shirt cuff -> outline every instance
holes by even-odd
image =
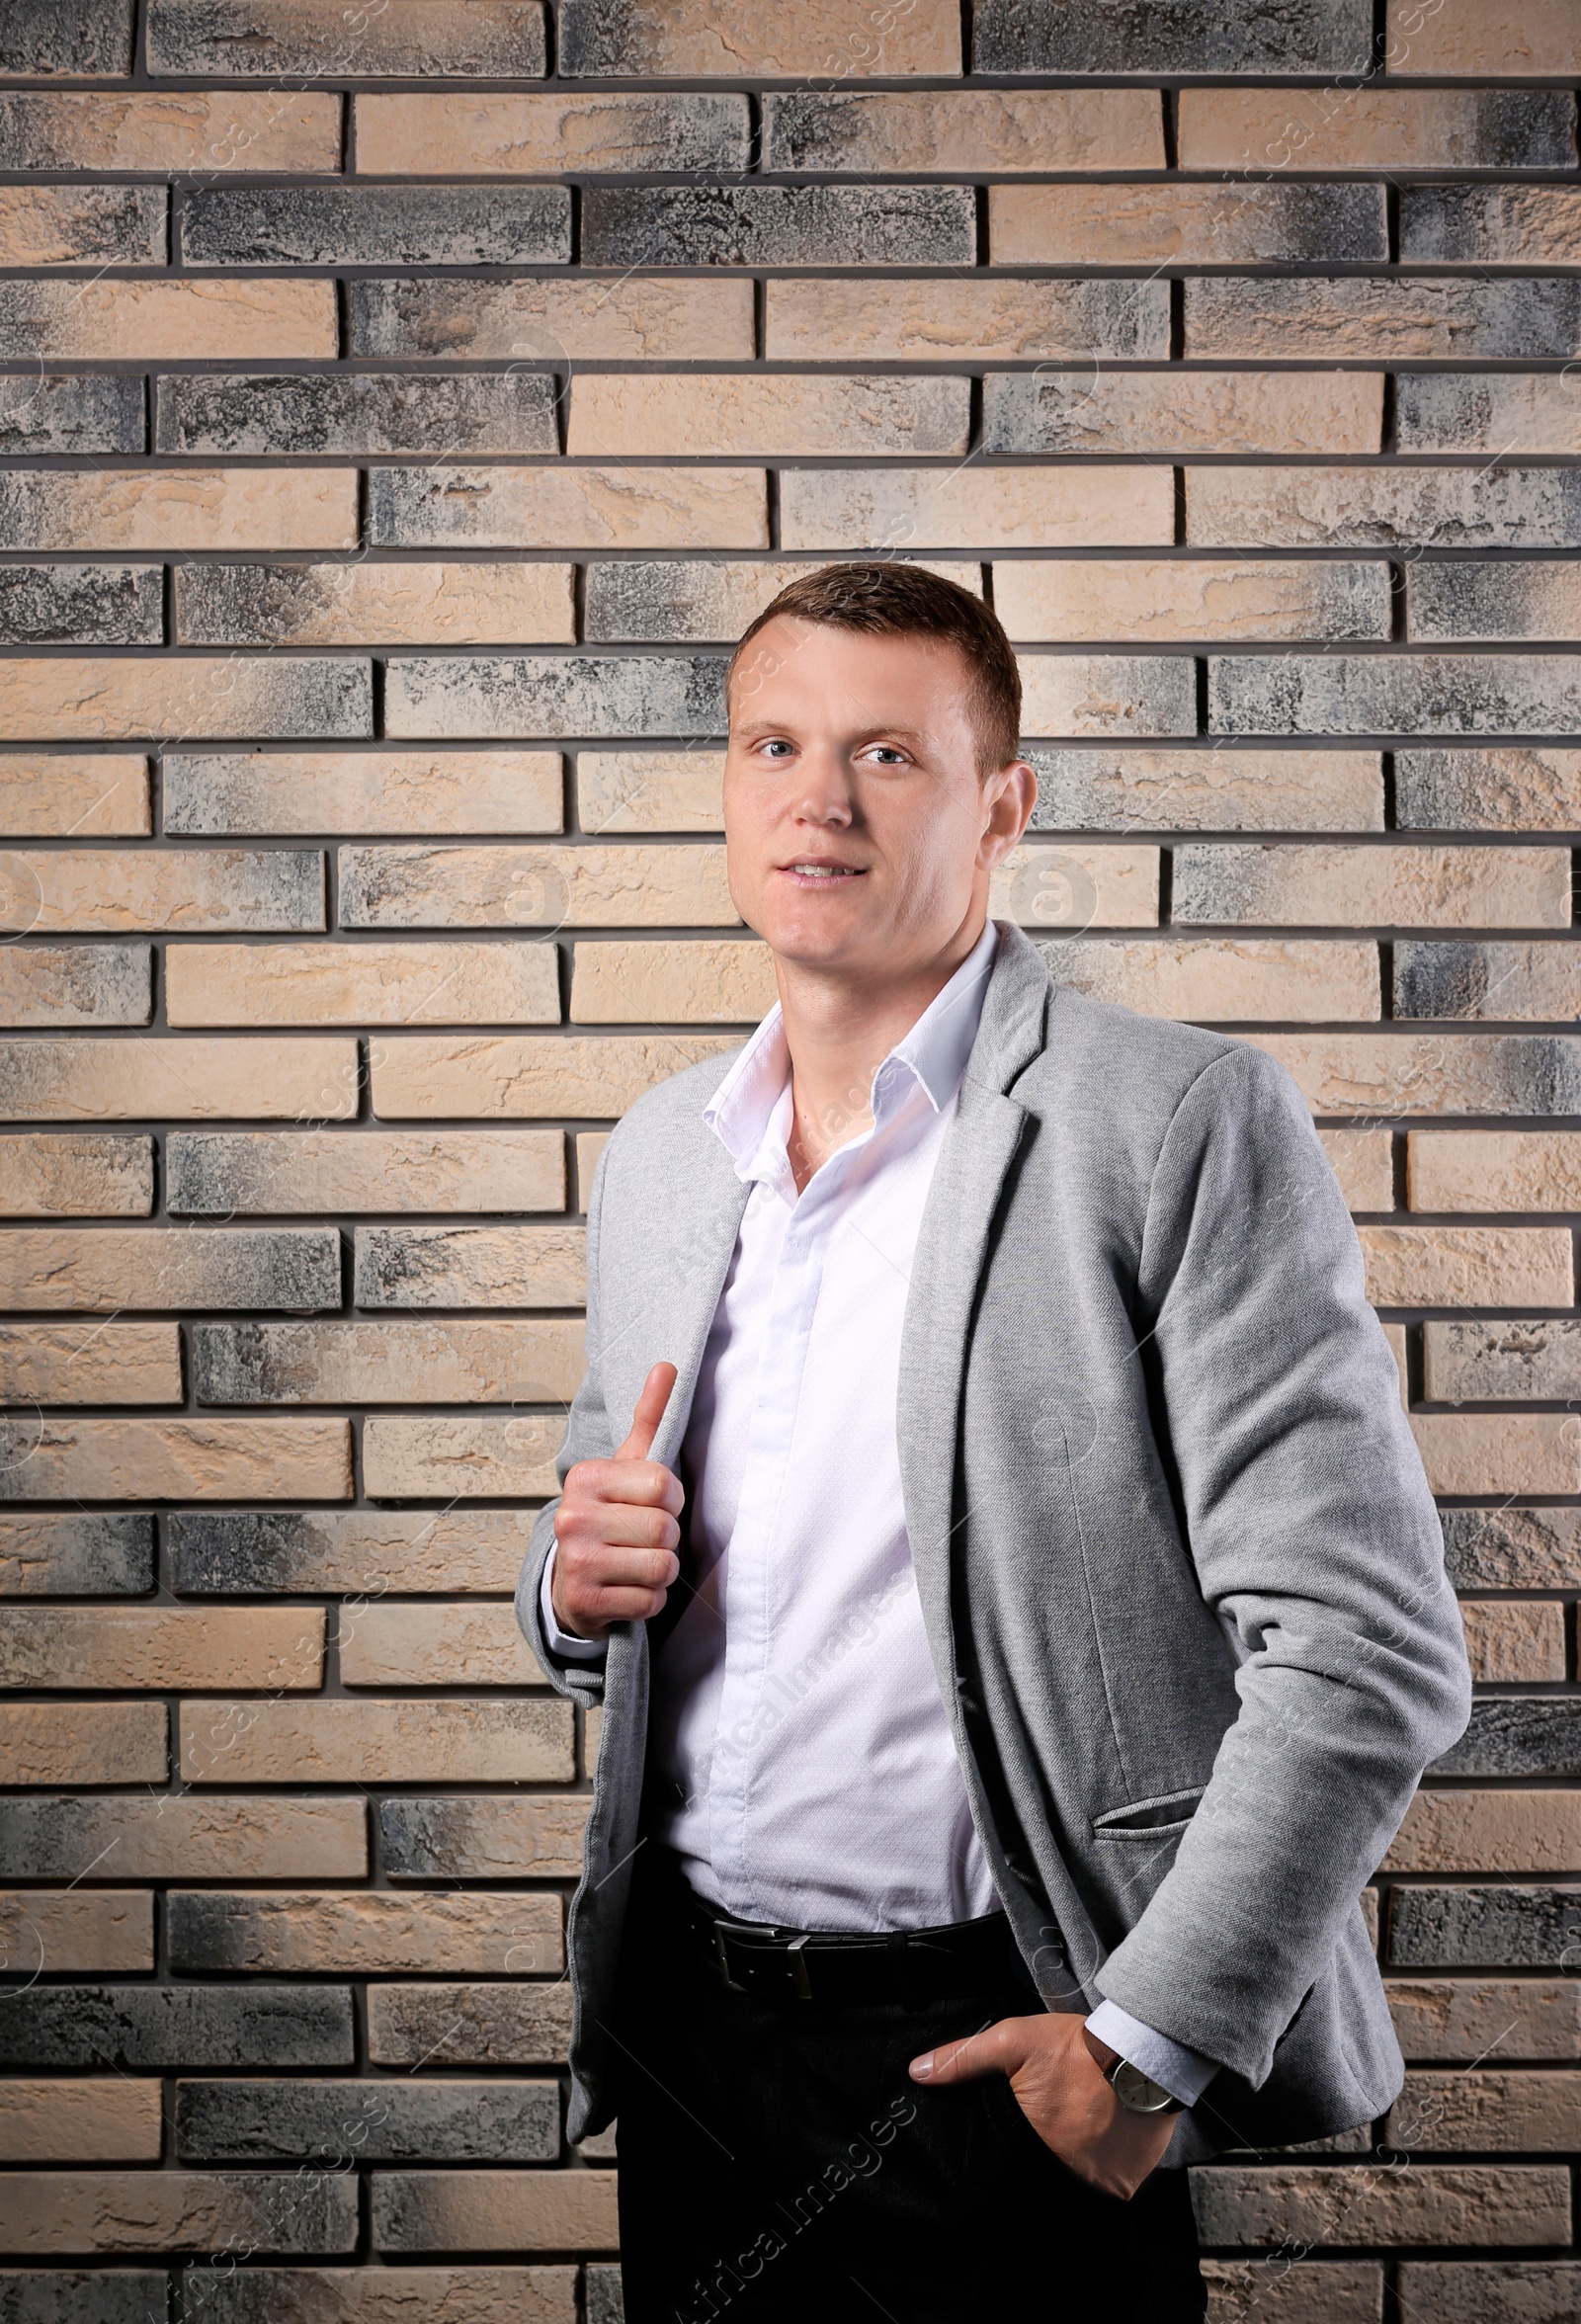
[[[540,1612],[544,1640],[551,1654],[560,1661],[579,1663],[603,1662],[607,1652],[607,1643],[601,1640],[590,1640],[562,1630],[555,1619],[552,1603],[552,1579],[556,1550],[552,1549],[543,1569],[540,1593]]]
[[[1219,2069],[1218,2062],[1176,2041],[1130,2016],[1112,2001],[1105,1998],[1086,2021],[1088,2031],[1186,2107],[1194,2106]]]

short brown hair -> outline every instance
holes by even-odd
[[[746,646],[768,622],[782,615],[870,634],[914,635],[938,638],[957,647],[971,669],[970,714],[978,737],[978,772],[986,777],[1019,757],[1022,691],[1017,661],[1002,625],[983,600],[920,565],[885,560],[836,564],[814,569],[790,582],[749,624],[736,646],[726,673],[727,689]]]

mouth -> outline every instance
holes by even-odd
[[[799,859],[779,868],[781,874],[807,888],[832,886],[857,880],[866,875],[862,868],[823,859]]]

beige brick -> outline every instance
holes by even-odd
[[[1184,353],[1193,360],[1354,359],[1371,362],[1419,358],[1451,360],[1570,356],[1577,350],[1578,310],[1569,290],[1538,280],[1482,276],[1473,281],[1421,275],[1326,278],[1204,276],[1188,280],[1184,304]],[[1488,492],[1487,483],[1468,470],[1460,483]]]
[[[301,944],[276,947],[202,945],[172,947],[166,954],[166,1022],[175,1027],[237,1026],[466,1024],[558,1024],[560,1017],[556,954],[551,944]]]
[[[1574,2148],[1581,2140],[1581,2073],[1513,2071],[1484,2069],[1450,2072],[1412,2072],[1389,2115],[1385,2136],[1392,2147],[1412,2152],[1473,2151],[1550,2153]]]
[[[308,1308],[329,1303],[334,1249],[326,1234],[313,1230],[213,1229],[200,1233],[185,1229],[23,1228],[0,1231],[0,1306],[28,1310],[71,1309],[91,1312],[192,1306]]]
[[[1187,538],[1194,545],[1236,547],[1248,545],[1322,547],[1373,545],[1458,547],[1473,545],[1550,547],[1565,537],[1571,521],[1553,487],[1562,471],[1404,466],[1394,468],[1244,467],[1187,470]]]
[[[104,1120],[158,1116],[185,1120],[216,1118],[318,1120],[352,1117],[356,1113],[358,1077],[355,1042],[326,1040],[171,1039],[133,1035],[122,1039],[86,1038],[56,1041],[0,1042],[0,1119]]]
[[[321,859],[315,854],[232,850],[173,851],[84,848],[40,849],[0,852],[0,920],[14,933],[38,936],[77,933],[122,935],[149,931],[304,929],[323,927]]]
[[[345,2180],[331,2176],[291,2177],[288,2201],[286,2175],[268,2173],[17,2171],[8,2176],[8,2208],[0,2248],[24,2258],[102,2253],[164,2255],[178,2250],[206,2256],[239,2249],[344,2251],[355,2249],[357,2231],[356,2193]]]
[[[1490,142],[1487,109],[1479,93],[1453,90],[1348,89],[1330,85],[1319,89],[1274,90],[1252,87],[1182,90],[1179,119],[1179,163],[1186,170],[1290,171],[1459,170],[1527,160],[1526,155],[1500,154]]]
[[[1487,1400],[1566,1400],[1581,1393],[1581,1319],[1518,1317],[1489,1323],[1461,1322],[1428,1324],[1425,1334],[1426,1394],[1432,1401],[1464,1402]]]
[[[1377,1225],[1359,1229],[1368,1271],[1369,1297],[1385,1306],[1570,1305],[1574,1290],[1571,1240],[1567,1229],[1547,1228]]]
[[[1544,1683],[1564,1680],[1568,1676],[1563,1606],[1559,1602],[1506,1604],[1471,1601],[1462,1604],[1462,1618],[1473,1679],[1485,1683]],[[1575,1861],[1581,1867],[1580,1850]]]
[[[415,749],[302,753],[167,754],[164,763],[164,826],[167,832],[254,835],[340,834],[350,835],[558,832],[562,826],[562,761],[558,752],[516,750]]]
[[[1068,373],[1041,366],[1036,374],[990,374],[985,378],[984,437],[989,453],[1168,453],[1341,455],[1376,453],[1381,447],[1381,377],[1380,374],[1108,371],[1072,351]]]
[[[584,751],[577,754],[576,779],[579,823],[585,833],[597,837],[614,832],[655,832],[723,831],[722,785],[724,752],[699,748],[673,751]]]
[[[1573,1021],[1581,1011],[1581,950],[1567,942],[1550,943],[1499,943],[1464,947],[1430,943],[1398,946],[1394,957],[1394,1014],[1401,1019],[1520,1022]]]
[[[1375,2263],[1292,2262],[1283,2254],[1266,2262],[1206,2260],[1201,2269],[1207,2290],[1207,2324],[1247,2324],[1252,2317],[1260,2324],[1382,2324],[1383,2270]]]
[[[576,1206],[583,1212],[587,1210],[595,1171],[609,1140],[609,1132],[578,1132],[575,1141],[575,1162],[578,1199]]]
[[[769,546],[765,476],[761,468],[715,467],[666,468],[620,464],[605,467],[490,466],[375,470],[370,482],[373,540],[384,546],[471,545],[494,547],[596,549],[700,548],[749,549]]]
[[[1337,1018],[1378,1018],[1381,1006],[1376,949],[1373,945],[1236,940],[1192,940],[1130,943],[1074,939],[1042,946],[1043,956],[1056,980],[1086,994],[1144,1014],[1205,1022],[1266,1019],[1326,1021]]]
[[[171,1894],[172,1953],[176,1969],[292,1975],[554,1975],[563,1968],[560,1898],[536,1892],[418,1894],[267,1890],[252,1892]]]
[[[9,1464],[0,1470],[0,1499],[62,1499],[128,1500],[350,1498],[350,1435],[347,1422],[92,1419],[11,1423],[2,1437]]]
[[[1293,2166],[1232,2167],[1192,2172],[1192,2192],[1200,2236],[1205,2243],[1329,2247],[1363,2244],[1511,2245],[1563,2243],[1570,2235],[1568,2175],[1557,2167],[1431,2166],[1403,2169]]]
[[[457,1038],[411,1036],[386,1039],[372,1071],[374,1113],[383,1119],[619,1118],[646,1090],[703,1059],[728,1052],[737,1042],[724,1037],[663,1035],[600,1037],[516,1036]]]
[[[524,1416],[509,1420],[373,1417],[364,1425],[364,1481],[369,1494],[388,1498],[444,1497],[448,1500],[530,1497],[547,1499],[559,1490],[553,1462],[564,1434],[562,1423]]]
[[[1551,1101],[1545,1090],[1553,1074],[1568,1072],[1568,1052],[1539,1038],[1465,1035],[1421,1037],[1382,1032],[1321,1035],[1263,1034],[1249,1037],[1290,1071],[1316,1114],[1326,1116],[1542,1112]]]
[[[1040,749],[1032,754],[1040,788],[1032,829],[1290,830],[1380,830],[1384,827],[1381,759],[1375,751],[1266,750],[1185,746],[1174,749],[1121,748]]]
[[[0,1704],[0,1782],[16,1786],[145,1784],[163,1786],[169,1772],[168,1715],[163,1702],[143,1702],[125,1703],[88,1701],[57,1703]],[[0,1631],[0,1654],[10,1644]],[[91,1671],[83,1684],[97,1683]],[[10,2086],[0,2082],[0,2095]]]
[[[152,956],[147,946],[108,947],[14,945],[0,950],[0,1025],[8,1029],[73,1030],[119,1026],[146,1026],[152,1014]]]
[[[148,90],[113,93],[18,92],[0,99],[0,149],[5,166],[161,176],[240,169],[255,173],[335,172],[340,168],[341,101],[337,93],[290,91],[277,87],[247,91]]]
[[[448,91],[434,94],[360,95],[353,101],[358,172],[376,177],[502,177],[601,171],[666,170],[732,163],[744,158],[746,108],[734,95],[699,99],[644,92],[598,94],[584,91],[536,94]]]
[[[465,1592],[507,1595],[515,1590],[529,1549],[536,1511],[383,1511],[364,1509],[298,1512],[286,1519],[269,1512],[171,1521],[175,1588],[180,1592],[259,1591],[329,1594],[380,1600],[388,1593],[445,1595]]]
[[[1581,1210],[1581,1131],[1487,1131],[1444,1130],[1411,1132],[1408,1144],[1408,1201],[1413,1209],[1437,1211],[1513,1211]]]
[[[1571,909],[1569,852],[1556,848],[1436,847],[1404,844],[1363,848],[1306,844],[1295,846],[1188,846],[1176,851],[1173,913],[1175,921],[1258,921],[1298,925],[1392,925],[1449,929],[1508,926],[1569,927]]]
[[[827,278],[776,279],[768,284],[765,353],[769,361],[874,362],[1025,359],[1077,362],[1089,366],[1109,356],[1125,360],[1168,357],[1168,286],[1158,283],[1069,283],[934,277],[917,280],[843,282]]]
[[[390,1879],[443,1881],[449,1888],[458,1879],[577,1878],[582,1871],[585,1822],[592,1803],[589,1793],[556,1792],[534,1795],[516,1791],[507,1795],[464,1794],[444,1798],[391,1799],[381,1803],[380,1816],[386,1866]],[[524,1987],[516,1988],[538,2006],[558,2007],[565,1989]],[[371,2045],[376,2057],[379,2047],[371,2010]],[[443,2037],[446,2021],[441,2019],[434,2032]],[[557,2022],[564,2027],[568,2013],[562,2013]]]
[[[573,2171],[481,2171],[376,2173],[373,2180],[373,2237],[375,2248],[384,2251],[459,2250],[472,2251],[614,2251],[619,2241],[615,2171],[590,2169]]]
[[[1390,74],[1490,75],[1503,79],[1581,75],[1581,33],[1568,0],[1388,0],[1386,53]],[[1428,2280],[1447,2274],[1469,2279],[1473,2271],[1411,2269],[1425,2298]],[[1473,2324],[1472,2308],[1444,2308],[1445,2324]],[[1526,2324],[1544,2324],[1548,2311],[1534,2308]],[[1443,2286],[1446,2300],[1453,2296],[1449,2284]],[[1474,2313],[1478,2324],[1484,2312],[1479,2306]]]
[[[148,764],[144,757],[116,754],[26,754],[0,752],[0,836],[23,838],[68,837],[78,839],[148,835],[151,830]]]
[[[692,941],[671,943],[622,943],[580,944],[575,948],[570,1016],[574,1024],[662,1023],[755,1025],[774,1005],[778,995],[769,949],[755,942],[714,943]]]
[[[499,1321],[493,1320],[357,1323],[259,1323],[195,1326],[194,1365],[197,1399],[207,1403],[498,1403],[570,1402],[585,1370],[582,1324],[571,1320]]]
[[[16,2164],[69,2162],[158,2162],[162,2151],[162,2086],[159,2081],[109,2075],[85,2080],[40,2080],[13,2078],[0,2083],[0,2161]]]
[[[0,262],[8,268],[92,266],[164,265],[167,243],[167,197],[162,189],[118,187],[0,186]]]
[[[244,469],[12,470],[4,497],[9,545],[21,549],[178,549],[349,548],[357,545],[357,472],[348,468],[291,469],[257,466]],[[307,642],[340,642],[332,637]]]
[[[492,2267],[358,2267],[347,2269],[296,2266],[280,2270],[250,2267],[248,2282],[261,2287],[273,2324],[576,2324],[578,2271],[571,2266],[506,2266]]]
[[[183,1396],[179,1332],[173,1323],[112,1323],[103,1325],[0,1325],[0,1404],[134,1404],[180,1403]]]
[[[345,927],[739,926],[728,892],[722,846],[689,846],[654,848],[608,846],[522,848],[490,846],[433,848],[420,846],[378,848],[343,847],[340,851],[341,920]]]
[[[582,1302],[586,1288],[584,1232],[577,1225],[557,1224],[527,1226],[372,1226],[355,1230],[354,1299],[362,1307],[572,1305]]]
[[[102,280],[83,285],[49,279],[13,287],[16,294],[0,305],[0,357],[113,361],[334,358],[339,352],[334,284],[326,280]],[[253,470],[255,489],[268,491],[267,474]],[[84,507],[91,499],[77,487]]]
[[[1466,1977],[1437,1978],[1390,1978],[1385,1986],[1396,2033],[1408,2060],[1470,2060],[1496,2053],[1500,2059],[1581,2059],[1581,1987],[1573,1979]]]
[[[429,1602],[417,1605],[385,1604],[342,1611],[340,1625],[341,1674],[344,1685],[363,1687],[518,1687],[543,1685],[545,1677],[517,1620],[514,1606],[463,1602],[448,1604]]]
[[[1401,1407],[1408,1411],[1410,1402],[1407,1332],[1403,1324],[1383,1323],[1382,1329],[1397,1369]]]
[[[806,170],[843,174],[994,173],[1162,168],[1165,158],[1158,93],[1149,89],[1083,89],[931,91],[925,95],[813,90],[764,98],[765,167],[780,173]]]
[[[197,1783],[504,1783],[569,1780],[574,1773],[571,1706],[558,1699],[503,1702],[445,1699],[383,1702],[333,1698],[309,1702],[207,1701],[183,1703],[181,1714],[181,1770],[184,1780]]]
[[[1324,1129],[1320,1132],[1321,1142],[1339,1181],[1348,1206],[1354,1211],[1390,1211],[1394,1209],[1392,1137],[1386,1129]]]
[[[1411,1425],[1432,1490],[1447,1496],[1482,1497],[1504,1495],[1572,1495],[1581,1493],[1581,1425],[1574,1416],[1415,1416]]]
[[[367,1803],[363,1796],[283,1798],[252,1795],[202,1798],[181,1791],[163,1796],[119,1795],[113,1798],[67,1798],[36,1803],[48,1814],[18,1853],[17,1875],[46,1879],[75,1878],[90,1865],[99,1878],[235,1882],[239,1879],[284,1880],[362,1878],[368,1873]]]
[[[12,1975],[49,1971],[50,1975],[74,1972],[120,1973],[150,1970],[154,1967],[152,1892],[147,1890],[74,1888],[57,1894],[38,1889],[0,1890],[0,1954]]]
[[[84,740],[247,735],[364,734],[372,731],[371,691],[366,663],[214,656],[178,657],[14,658],[0,662],[0,735]]]
[[[484,279],[380,282],[351,286],[351,353],[356,355],[490,361],[505,360],[690,361],[702,346],[717,361],[750,360],[755,356],[753,284],[743,279],[708,282],[624,276],[619,279],[491,281]]]
[[[1092,653],[1025,653],[1018,657],[1023,686],[1023,734],[1088,738],[1127,738],[1195,734],[1194,664],[1191,658]]]
[[[1092,186],[996,186],[989,189],[989,249],[993,265],[1135,266],[1156,264],[1232,265],[1249,263],[1380,258],[1388,251],[1380,190],[1319,189],[1244,179],[1228,185],[1162,183]]]
[[[42,1689],[120,1691],[215,1685],[239,1689],[298,1690],[316,1688],[322,1680],[324,1616],[320,1608],[90,1607],[10,1607],[0,1620],[5,1685]]]
[[[965,540],[993,549],[1013,547],[1070,547],[1166,544],[1175,537],[1172,480],[1166,468],[987,467],[970,465],[954,469],[790,470],[781,477],[782,537],[787,547],[814,550],[947,547]]]
[[[648,374],[589,374],[576,378],[571,389],[568,454],[596,458],[645,455],[777,456],[831,454],[872,456],[964,453],[968,423],[966,379],[886,376]]]
[[[0,1136],[0,1217],[146,1216],[153,1206],[152,1139],[146,1136],[40,1134]]]
[[[1065,559],[1045,563],[1024,559],[994,566],[994,608],[1012,638],[1035,640],[1317,639],[1383,638],[1390,634],[1391,593],[1387,568],[1380,564],[1208,560],[1153,561]]]
[[[1406,1874],[1529,1872],[1563,1875],[1581,1869],[1581,1794],[1562,1791],[1423,1790],[1416,1794],[1381,1868]]]
[[[1408,208],[1402,220],[1402,257],[1411,262],[1447,266],[1545,268],[1573,267],[1581,257],[1581,208],[1574,188],[1528,184],[1425,188],[1407,197]]]
[[[739,78],[800,79],[814,75],[838,80],[958,74],[962,68],[959,17],[952,0],[919,0],[915,8],[875,15],[867,0],[801,0],[792,12],[765,8],[758,0],[638,0],[611,16],[590,9],[562,32],[561,72],[571,76],[609,74],[636,78]]]
[[[1397,433],[1402,452],[1488,452],[1504,457],[1512,454],[1581,452],[1581,401],[1574,373],[1568,368],[1557,374],[1406,374],[1399,383],[1402,394]],[[1513,752],[1487,755],[1512,759],[1564,757],[1568,754]]]
[[[570,565],[536,562],[448,563],[382,562],[354,565],[198,567],[177,569],[175,599],[176,637],[189,644],[346,645],[571,643],[575,635]]]
[[[1158,917],[1158,852],[1152,848],[1034,844],[1017,848],[991,877],[989,913],[1034,929],[1154,926]]]
[[[361,1128],[353,1138],[339,1132],[175,1134],[168,1143],[169,1206],[174,1213],[246,1211],[268,1215],[353,1211],[554,1211],[563,1207],[565,1189],[564,1143],[558,1131],[384,1132]],[[0,1167],[8,1141],[0,1140]]]

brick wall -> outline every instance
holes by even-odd
[[[564,2147],[562,1928],[596,1741],[542,1686],[507,1603],[580,1365],[581,1214],[601,1133],[654,1080],[740,1038],[771,993],[765,954],[731,917],[717,818],[722,646],[789,572],[839,553],[918,553],[991,595],[1023,654],[1041,805],[998,898],[1082,990],[1230,1027],[1279,1055],[1309,1097],[1352,1204],[1445,1520],[1484,1700],[1412,1810],[1379,1879],[1380,1939],[1412,2076],[1394,2117],[1321,2155],[1231,2157],[1197,2177],[1218,2324],[1542,2323],[1581,2309],[1570,2196],[1581,2131],[1581,1738],[1570,1610],[1581,1576],[1581,1327],[1573,1308],[1581,1104],[1570,849],[1581,822],[1581,213],[1577,0],[12,0],[0,14],[0,1560],[4,1684],[0,1881],[0,2317],[11,2324],[550,2322],[618,2315],[611,2145]]]

